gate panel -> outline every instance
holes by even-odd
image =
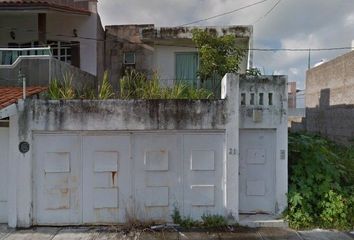
[[[271,130],[241,130],[240,135],[240,213],[274,213],[275,211],[275,135],[275,131]]]
[[[35,202],[34,206],[35,210],[34,221],[38,224],[76,224],[81,223],[81,192],[82,188],[81,175],[81,163],[80,152],[81,148],[79,135],[63,135],[59,134],[47,135],[34,135],[34,178],[35,182],[34,186],[36,190],[35,193]]]
[[[130,151],[130,135],[120,135],[116,136],[83,136],[83,180],[84,184],[83,193],[84,198],[83,207],[83,223],[116,223],[125,221],[127,211],[129,211],[131,190]]]
[[[8,215],[8,206],[7,208],[8,195],[7,190],[8,192],[8,180],[7,182],[8,174],[8,160],[9,138],[9,128],[0,128],[0,223],[7,223]]]
[[[223,174],[224,138],[224,134],[186,134],[183,136],[184,160],[184,215],[188,217],[199,218],[204,214],[224,214],[223,205],[223,188],[222,184]]]
[[[172,135],[158,134],[149,133],[151,134],[138,134],[134,135],[134,162],[135,184],[135,202],[136,206],[135,211],[136,216],[140,219],[169,219],[174,207],[182,207],[182,180],[181,171],[182,167],[181,154],[181,138],[176,134]]]

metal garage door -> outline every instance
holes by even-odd
[[[240,133],[240,207],[240,213],[252,213],[256,212],[263,213],[275,213],[275,156],[275,131],[271,130],[241,130]]]
[[[174,208],[178,208],[184,215],[196,218],[205,213],[216,213],[223,214],[223,174],[224,134],[204,133],[192,134],[172,133],[141,133],[102,135],[82,133],[78,134],[34,134],[34,178],[35,182],[34,207],[34,223],[41,224],[117,223],[133,219],[145,220],[150,219],[170,220]]]
[[[9,129],[7,128],[0,128],[0,223],[7,223],[8,210],[7,203],[7,195],[8,195],[7,191],[8,191],[7,187],[8,187],[7,183],[8,173],[7,175],[8,169],[8,160],[9,138]]]
[[[224,214],[223,209],[224,204],[223,203],[223,181],[224,138],[224,134],[185,134],[183,137],[184,178],[184,215],[198,218],[205,214]]]
[[[135,190],[136,214],[139,219],[169,219],[174,206],[179,207],[182,203],[182,178],[181,171],[182,167],[181,154],[181,138],[179,135],[151,134],[139,134],[134,136],[134,148]]]
[[[40,224],[70,224],[82,222],[82,186],[81,173],[82,168],[81,153],[81,140],[79,135],[68,135],[52,134],[50,135],[38,135],[34,136],[34,187],[35,191],[34,198],[34,213],[35,223]]]
[[[131,172],[130,171],[130,135],[120,135],[118,136],[84,136],[83,141],[83,223],[113,223],[124,222],[125,218],[125,212],[130,201],[129,199],[131,190],[130,181]]]

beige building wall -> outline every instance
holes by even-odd
[[[328,62],[307,71],[306,90],[306,108],[313,108],[320,105],[321,91],[324,93],[326,90],[328,96],[325,98],[329,98],[329,106],[348,104],[346,105],[354,104],[354,50],[348,53]]]

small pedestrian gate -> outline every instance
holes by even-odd
[[[149,220],[156,219],[169,220],[172,212],[176,208],[186,216],[199,217],[204,213],[219,214],[224,214],[223,195],[224,170],[223,166],[224,152],[224,133],[207,132],[165,133],[103,133],[81,132],[79,133],[38,133],[34,135],[34,224],[44,225],[49,224],[118,223],[133,219],[142,219]]]
[[[240,178],[239,182],[240,186],[240,213],[266,213],[275,214],[275,179],[276,175],[275,138],[275,130],[263,130],[256,129],[252,130],[240,130]]]

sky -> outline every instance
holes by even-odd
[[[309,49],[351,47],[354,39],[354,0],[279,0],[267,0],[254,6],[217,18],[195,24],[200,26],[233,25],[253,25],[253,47],[270,49],[279,48],[304,48]],[[103,25],[134,24],[151,23],[157,26],[178,26],[196,20],[203,19],[262,1],[260,0],[126,0],[100,0],[98,5]],[[263,74],[275,74],[288,75],[288,81],[297,81],[297,89],[304,89],[309,56],[309,52],[271,51],[266,52],[254,51],[254,66],[260,68]],[[351,50],[336,50],[334,51],[311,51],[311,67],[322,60],[330,60]]]

